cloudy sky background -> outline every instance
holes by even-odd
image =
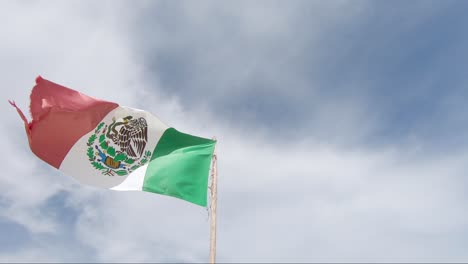
[[[261,261],[266,262],[396,262],[468,262],[466,247],[468,232],[468,177],[468,104],[467,73],[468,22],[466,1],[336,1],[0,1],[0,61],[3,118],[0,141],[4,155],[0,177],[0,262],[42,261],[49,262],[204,262],[208,260],[209,226],[207,210],[178,199],[148,193],[111,191],[80,185],[35,157],[30,151],[21,121],[6,99],[14,99],[27,113],[30,91],[37,75],[96,97],[153,112],[167,124],[185,132],[206,137],[216,136],[219,142],[218,261],[223,262]]]

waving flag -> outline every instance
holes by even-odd
[[[32,91],[30,109],[32,119],[29,123],[21,110],[12,102],[10,102],[17,110],[24,122],[31,150],[41,159],[68,175],[85,184],[117,190],[136,190],[152,192],[175,197],[203,206],[207,206],[207,190],[210,165],[216,141],[182,133],[173,128],[169,127],[149,112],[119,105],[115,103],[93,98],[42,78],[38,77]]]

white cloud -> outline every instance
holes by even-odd
[[[48,254],[43,252],[41,249],[38,248],[36,249],[21,250],[18,254],[18,252],[15,252],[15,254],[0,254],[0,262],[9,263],[23,263],[42,262],[46,262],[50,263],[57,262],[61,262],[61,259]]]

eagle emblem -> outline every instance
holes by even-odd
[[[97,126],[93,133],[89,138],[87,144],[87,155],[92,166],[103,174],[109,176],[125,176],[148,162],[151,157],[151,151],[145,149],[148,139],[148,126],[145,118],[141,117],[135,118],[132,115],[117,119],[112,117],[112,123],[106,125],[103,121]]]

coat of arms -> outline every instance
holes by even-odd
[[[92,166],[103,174],[110,176],[123,176],[127,175],[141,166],[147,163],[151,156],[151,151],[145,150],[148,139],[148,128],[146,120],[142,117],[136,118],[132,116],[128,116],[116,120],[114,117],[111,124],[107,125],[103,122],[100,123],[89,138],[87,144],[88,148],[87,153]]]

